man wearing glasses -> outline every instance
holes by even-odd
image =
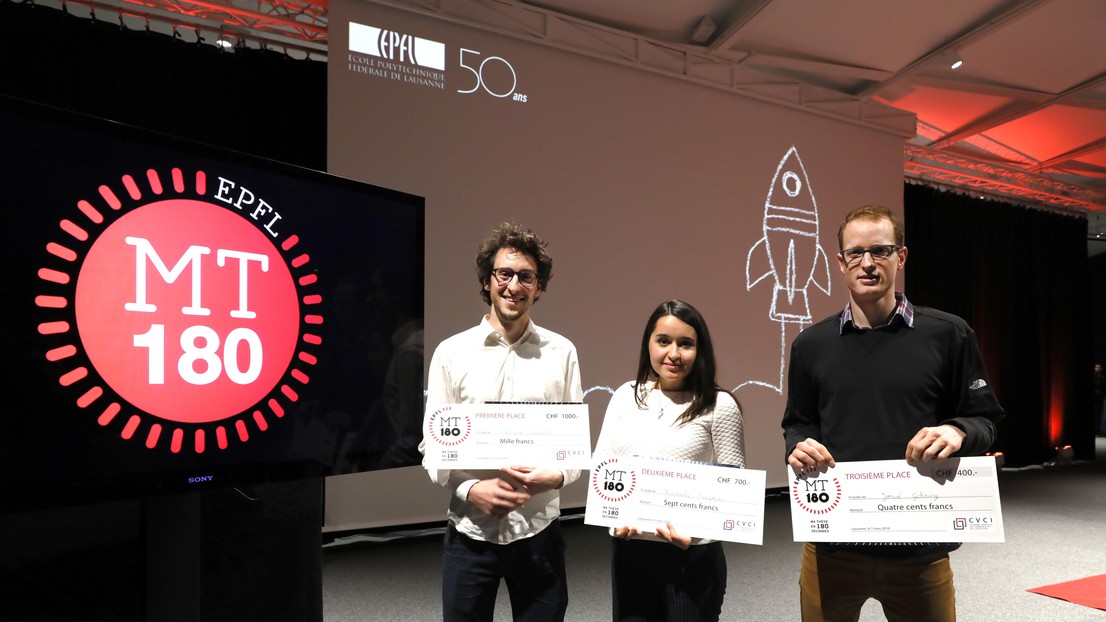
[[[563,542],[559,524],[559,488],[579,478],[579,471],[558,471],[506,465],[498,471],[430,470],[431,479],[451,491],[443,558],[443,620],[491,620],[501,578],[507,585],[515,620],[540,621],[563,620],[568,605]],[[436,349],[429,367],[427,403],[546,402],[579,402],[583,399],[576,348],[569,340],[532,322],[529,311],[546,289],[552,272],[552,262],[542,238],[516,224],[505,222],[492,231],[479,248],[476,261],[481,294],[490,311],[477,326],[444,340]]]
[[[988,382],[974,332],[961,318],[933,309],[913,306],[894,286],[907,257],[902,220],[885,206],[866,206],[850,211],[838,232],[838,264],[850,294],[845,310],[802,331],[792,344],[786,410],[782,421],[789,464],[797,469],[833,466],[838,461],[905,459],[911,463],[984,453],[996,438],[996,424],[1004,414]],[[866,599],[880,600],[888,620],[955,621],[955,593],[948,552],[960,547],[958,543],[894,543],[888,544],[804,543],[800,580],[802,620],[856,620]]]

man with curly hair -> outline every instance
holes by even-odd
[[[498,470],[429,470],[430,479],[451,491],[443,558],[443,619],[448,622],[463,620],[492,620],[496,596],[501,578],[508,587],[514,620],[540,621],[563,620],[567,606],[564,543],[558,523],[560,488],[578,478],[579,472],[506,465]],[[516,223],[502,223],[480,245],[476,259],[480,292],[489,311],[477,326],[446,339],[436,348],[429,367],[427,404],[507,402],[579,402],[583,400],[576,349],[568,339],[536,325],[530,317],[532,307],[546,290],[552,274],[552,261],[541,238]]]

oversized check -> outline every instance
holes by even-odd
[[[448,404],[428,405],[424,419],[424,467],[438,469],[495,469],[508,466],[523,466],[557,469],[585,469],[591,466],[590,426],[587,405],[582,403],[494,403],[490,404]]]
[[[585,513],[585,524],[610,527],[632,526],[650,534],[670,521],[679,533],[694,537],[762,545],[766,472],[704,463],[634,457],[598,458],[592,469]]]
[[[997,478],[997,469],[993,456],[956,458],[930,462],[914,467],[902,460],[839,462],[830,469],[797,475],[789,466],[792,523],[795,541],[824,542],[1005,542]]]

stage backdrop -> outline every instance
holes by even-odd
[[[426,197],[425,364],[441,339],[475,325],[486,312],[473,266],[476,246],[488,230],[503,220],[516,220],[545,237],[554,260],[554,278],[533,313],[536,322],[568,337],[577,345],[595,441],[611,391],[634,375],[646,316],[663,300],[680,297],[698,307],[708,322],[718,355],[720,384],[734,393],[744,409],[748,468],[766,469],[768,487],[786,486],[782,420],[788,347],[799,329],[838,310],[847,299],[835,261],[837,228],[846,211],[876,201],[902,211],[902,136],[567,51],[546,44],[360,0],[331,2],[328,90],[328,172]],[[431,483],[420,467],[328,477],[325,530],[334,531],[442,520],[447,492]],[[563,507],[583,506],[587,489],[582,480],[564,489]]]

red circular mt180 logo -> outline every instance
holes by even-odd
[[[149,169],[142,180],[125,174],[118,183],[101,185],[90,198],[78,202],[72,218],[61,220],[58,239],[46,243],[47,256],[39,272],[42,289],[35,299],[40,311],[37,329],[50,343],[45,357],[56,364],[60,384],[74,392],[76,404],[125,439],[142,441],[146,447],[202,453],[214,445],[224,450],[233,442],[248,442],[252,433],[266,431],[273,417],[283,417],[288,404],[298,401],[298,385],[307,384],[316,359],[310,351],[322,341],[310,326],[322,324],[322,316],[309,310],[321,302],[308,255],[298,252],[298,236],[284,234],[280,213],[255,189],[243,188],[233,180],[175,168],[166,172]]]
[[[842,497],[842,488],[838,477],[814,477],[803,474],[796,477],[791,486],[793,497],[800,508],[808,513],[817,515],[829,513],[838,506]]]
[[[427,428],[426,432],[437,444],[448,447],[453,447],[461,444],[468,439],[472,431],[472,422],[467,414],[458,414],[451,412],[451,406],[444,406],[435,410],[427,419]]]
[[[601,463],[592,470],[592,487],[601,499],[610,502],[620,502],[630,497],[636,489],[636,470],[624,464],[619,464],[618,458],[609,458]]]

